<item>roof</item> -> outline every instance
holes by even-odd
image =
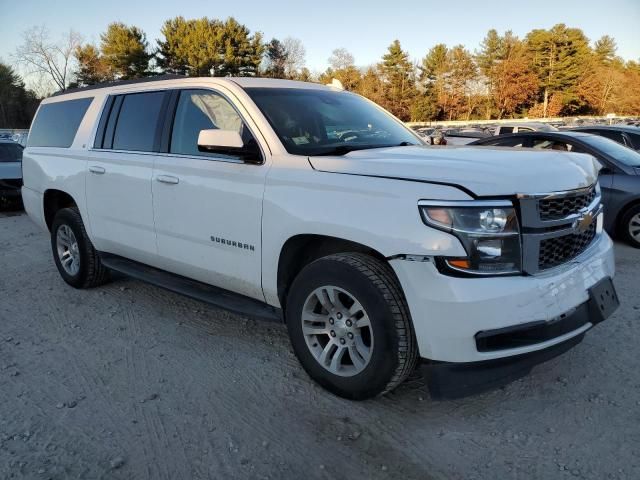
[[[583,125],[581,126],[572,128],[573,131],[588,130],[601,130],[622,131],[630,133],[640,134],[640,128],[635,126],[627,125]]]
[[[523,126],[534,127],[549,126],[549,123],[543,122],[508,122],[504,123],[496,124],[496,126],[502,127],[507,126],[511,127],[512,126]]]
[[[75,88],[57,92],[52,95],[52,97],[75,93],[121,86],[128,85],[142,84],[152,82],[156,82],[181,80],[209,80],[213,79],[226,83],[234,83],[238,85],[242,88],[294,88],[317,89],[328,89],[331,88],[317,83],[268,78],[244,77],[192,77],[180,75],[167,74],[147,77],[133,80],[125,80],[101,83],[84,87]]]

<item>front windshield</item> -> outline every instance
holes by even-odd
[[[613,160],[621,163],[627,166],[634,167],[640,167],[640,153],[621,144],[604,137],[596,135],[586,135],[580,139],[592,147],[610,156]]]
[[[415,145],[421,144],[421,140],[407,128],[382,110],[359,96],[348,92],[314,89],[288,88],[247,88],[246,91],[265,116],[289,153],[300,155],[340,155],[355,150],[392,146]]]

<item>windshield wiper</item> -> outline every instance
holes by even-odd
[[[410,142],[405,141],[397,144],[369,145],[359,145],[355,144],[351,145],[347,144],[342,145],[338,145],[326,150],[324,150],[310,154],[312,156],[318,156],[345,155],[353,151],[370,149],[385,148],[404,146],[418,145]]]

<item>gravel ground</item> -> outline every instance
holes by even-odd
[[[283,326],[244,318],[124,277],[96,290],[76,291],[62,282],[52,262],[48,236],[36,228],[25,215],[0,215],[0,478],[165,479],[214,478],[463,478],[467,479],[542,478],[640,479],[640,303],[639,286],[640,251],[616,244],[618,272],[615,282],[623,304],[614,316],[589,333],[582,344],[564,355],[534,369],[531,375],[502,389],[462,400],[433,402],[418,375],[386,398],[356,403],[337,398],[317,387],[305,374],[294,357]]]

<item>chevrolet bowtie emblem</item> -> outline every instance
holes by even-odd
[[[592,212],[587,212],[580,217],[574,221],[573,226],[574,231],[578,233],[583,233],[587,231],[592,224],[594,219]]]

